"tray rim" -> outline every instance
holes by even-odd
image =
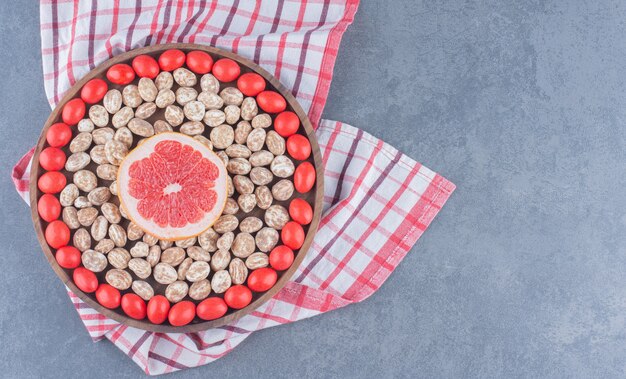
[[[324,172],[321,153],[313,127],[307,115],[293,95],[278,79],[253,61],[231,52],[214,47],[197,44],[181,43],[170,43],[134,49],[116,56],[98,65],[69,89],[51,113],[43,127],[33,154],[29,185],[31,214],[35,231],[40,245],[49,263],[62,282],[79,298],[101,314],[122,324],[151,332],[168,333],[187,333],[203,331],[231,323],[252,312],[270,299],[283,288],[295,273],[307,254],[317,231],[321,218],[324,190]],[[85,83],[94,78],[103,76],[108,68],[116,64],[128,62],[137,55],[145,54],[152,55],[158,54],[169,49],[179,49],[184,51],[197,50],[205,51],[213,56],[229,58],[263,76],[285,99],[291,108],[298,116],[311,144],[313,160],[315,164],[316,178],[313,217],[303,244],[289,269],[284,272],[273,287],[247,306],[219,319],[177,327],[161,324],[153,324],[147,319],[137,320],[102,306],[93,298],[76,287],[68,274],[58,264],[50,247],[46,242],[37,208],[37,201],[41,194],[37,186],[37,179],[44,170],[37,164],[39,155],[46,142],[46,132],[53,123],[59,122],[61,110],[66,103],[77,95]]]

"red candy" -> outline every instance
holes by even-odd
[[[73,269],[81,265],[81,252],[74,247],[70,246],[63,246],[57,250],[55,257],[59,265],[64,268],[69,269]]]
[[[61,147],[66,145],[70,141],[72,137],[72,133],[70,128],[67,124],[61,123],[56,123],[51,125],[46,134],[46,139],[49,145],[53,147]]]
[[[229,82],[233,81],[239,77],[240,73],[240,67],[236,62],[231,59],[227,58],[223,58],[216,61],[213,66],[212,71],[213,75],[221,82]]]
[[[119,290],[115,288],[108,284],[103,283],[99,285],[95,293],[96,298],[101,305],[105,307],[110,309],[114,309],[120,306],[121,300],[121,295]]]
[[[305,234],[303,229],[301,225],[293,221],[289,221],[283,228],[281,231],[281,238],[283,243],[288,247],[294,250],[299,249],[302,245],[305,238]]]
[[[42,219],[47,222],[50,222],[58,219],[61,213],[61,206],[59,200],[54,196],[50,194],[45,194],[40,197],[38,204],[38,212]]]
[[[82,99],[76,98],[66,103],[62,111],[62,119],[65,124],[70,125],[74,125],[78,123],[84,116],[86,111],[86,106]]]
[[[241,75],[237,81],[237,86],[240,91],[246,96],[256,96],[266,88],[266,83],[263,77],[256,73],[246,73]]]
[[[315,169],[310,162],[302,162],[296,169],[294,173],[294,186],[297,191],[301,193],[306,193],[310,191],[313,187],[315,180],[316,174]]]
[[[42,168],[49,171],[58,171],[64,168],[66,160],[65,153],[60,149],[56,147],[47,147],[41,151],[39,158],[39,162]]]
[[[171,49],[162,53],[158,60],[158,63],[162,71],[172,71],[183,66],[186,58],[185,53],[180,50],[176,49]]]
[[[196,312],[194,303],[190,301],[182,301],[172,306],[169,312],[168,319],[171,325],[176,326],[181,326],[186,325],[194,319]]]
[[[294,159],[301,160],[306,160],[310,156],[311,152],[311,146],[308,138],[302,135],[298,134],[294,134],[287,139],[286,146],[288,152]]]
[[[293,251],[288,247],[284,245],[279,245],[274,248],[271,252],[269,256],[269,260],[270,264],[275,270],[282,271],[288,269],[292,264],[294,260],[294,255]]]
[[[274,91],[262,91],[257,95],[256,99],[259,106],[262,110],[268,113],[276,113],[283,112],[286,108],[286,102],[283,96],[278,93]]]
[[[312,208],[309,203],[304,200],[299,198],[294,198],[291,202],[289,206],[289,213],[291,218],[295,221],[302,225],[308,225],[312,221],[313,213]]]
[[[142,78],[146,77],[151,79],[155,79],[159,73],[160,70],[159,65],[155,59],[150,56],[146,55],[139,55],[133,59],[132,63],[132,67],[139,77]]]
[[[47,193],[57,193],[61,191],[66,185],[66,180],[65,176],[61,173],[57,171],[51,171],[43,174],[38,180],[38,187],[42,192]]]
[[[91,271],[83,267],[79,267],[74,270],[73,275],[73,280],[76,286],[82,291],[86,293],[91,293],[97,290],[98,286],[98,280],[95,274]]]
[[[300,125],[300,121],[298,117],[295,113],[290,111],[286,111],[281,113],[277,115],[274,121],[274,125],[276,132],[280,135],[284,137],[288,137],[296,133]]]
[[[93,104],[97,103],[103,99],[108,90],[108,86],[105,80],[99,79],[92,79],[85,84],[81,90],[81,98],[84,102],[89,104]]]
[[[264,292],[268,290],[273,287],[277,280],[277,274],[275,270],[271,268],[259,268],[259,269],[252,271],[249,276],[247,282],[248,286],[252,291],[259,292]]]
[[[204,300],[198,304],[196,311],[198,317],[204,320],[212,320],[217,319],[223,316],[227,312],[228,308],[226,302],[222,299],[218,297],[212,297]]]
[[[144,300],[136,294],[132,293],[127,293],[122,296],[121,303],[122,310],[130,317],[134,319],[140,320],[146,318],[146,304]]]
[[[56,220],[49,223],[45,230],[45,238],[48,244],[53,248],[57,249],[64,246],[68,244],[70,239],[70,231],[68,227],[63,221]]]
[[[147,308],[147,316],[150,321],[155,324],[162,324],[168,318],[168,314],[170,309],[170,304],[168,300],[164,296],[160,295],[156,295],[151,298],[148,303]]]
[[[211,71],[213,64],[213,60],[211,56],[207,53],[202,51],[192,51],[187,54],[186,60],[186,64],[189,69],[193,72],[197,74],[205,74]]]
[[[224,295],[224,300],[229,307],[236,309],[240,309],[245,307],[251,302],[252,298],[252,294],[249,288],[243,285],[234,285],[227,290]]]
[[[115,64],[108,69],[106,76],[109,81],[115,84],[122,85],[126,85],[132,82],[135,78],[135,72],[132,67],[126,64]]]

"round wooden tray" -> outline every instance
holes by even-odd
[[[67,287],[88,305],[107,317],[129,326],[149,331],[166,333],[171,332],[179,333],[198,332],[230,323],[250,313],[272,297],[287,283],[302,262],[311,244],[318,227],[322,210],[323,186],[323,169],[320,151],[315,134],[309,119],[292,94],[273,76],[255,63],[236,54],[211,47],[194,44],[167,44],[147,47],[126,52],[107,61],[97,67],[74,85],[66,94],[48,118],[40,136],[34,154],[30,177],[30,194],[31,214],[39,242],[48,261],[56,273]],[[42,193],[38,188],[37,181],[44,171],[38,164],[40,151],[45,147],[47,131],[52,124],[61,121],[61,110],[68,101],[79,96],[80,90],[87,81],[96,78],[106,79],[106,70],[116,63],[130,63],[135,56],[143,54],[152,55],[156,60],[163,51],[174,48],[184,51],[199,50],[209,53],[215,60],[223,57],[233,59],[240,64],[242,74],[248,72],[256,72],[265,78],[269,85],[267,89],[273,89],[283,95],[287,102],[287,109],[296,113],[302,122],[299,133],[307,136],[311,144],[312,153],[308,160],[316,169],[316,184],[310,192],[300,196],[312,205],[314,213],[312,222],[304,228],[306,235],[303,246],[296,252],[295,260],[289,269],[279,273],[279,277],[275,285],[266,292],[254,295],[251,303],[246,307],[239,310],[230,310],[224,317],[211,321],[202,321],[197,319],[185,326],[179,327],[164,324],[156,325],[146,320],[135,320],[125,315],[120,308],[113,310],[101,306],[97,301],[94,294],[86,294],[76,287],[71,278],[71,271],[59,266],[51,249],[45,239],[43,231],[47,223],[40,218],[37,209],[37,202]],[[147,281],[154,286],[156,293],[163,293],[161,286],[151,277]],[[157,119],[163,119],[162,112],[158,112],[147,120],[152,123]],[[264,211],[257,208],[245,216],[256,215]],[[100,283],[104,282],[105,271],[97,274]],[[109,89],[117,88],[121,91],[122,87],[109,82]],[[71,179],[67,172],[61,171],[66,174],[69,183]],[[288,202],[274,202],[278,204],[288,205]],[[222,83],[229,86],[234,83]],[[63,151],[69,152],[66,146]],[[72,127],[74,135],[77,131]],[[242,219],[244,215],[236,215]]]

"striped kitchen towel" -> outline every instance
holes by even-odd
[[[41,32],[45,87],[50,105],[54,106],[74,83],[97,65],[120,53],[142,46],[174,42],[190,42],[210,45],[233,51],[256,62],[273,74],[295,95],[315,126],[325,169],[324,207],[320,228],[304,261],[290,282],[273,298],[252,313],[229,325],[199,333],[183,334],[152,333],[124,326],[97,313],[68,290],[69,295],[93,340],[108,339],[131,358],[148,374],[155,375],[206,364],[227,354],[254,331],[306,318],[364,300],[379,288],[429,225],[455,188],[452,183],[378,139],[356,128],[336,121],[320,120],[329,89],[341,36],[354,17],[358,4],[358,0],[210,1],[139,0],[133,1],[41,0]],[[28,178],[32,150],[18,162],[13,171],[13,179],[20,195],[28,201]]]

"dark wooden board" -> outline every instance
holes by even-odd
[[[69,90],[48,118],[40,136],[34,154],[30,177],[30,198],[32,219],[39,242],[48,261],[61,280],[82,300],[90,306],[107,317],[129,326],[150,331],[166,333],[174,332],[179,333],[198,332],[230,323],[250,313],[272,297],[283,288],[299,267],[311,245],[319,224],[322,211],[323,189],[323,168],[321,154],[313,128],[306,114],[292,94],[273,76],[255,63],[236,54],[211,47],[194,44],[168,44],[147,47],[126,52],[98,66],[79,81]],[[227,313],[224,317],[211,321],[196,320],[191,324],[181,327],[174,327],[170,325],[155,325],[146,320],[137,320],[127,317],[120,308],[111,310],[100,305],[96,300],[94,294],[86,294],[76,287],[71,278],[71,270],[67,270],[59,266],[50,247],[45,240],[43,232],[47,223],[40,219],[37,209],[37,201],[42,194],[37,187],[37,180],[45,171],[38,164],[40,151],[46,146],[46,133],[51,125],[61,121],[61,110],[68,101],[79,96],[80,90],[87,81],[96,78],[106,79],[106,71],[113,65],[119,63],[130,63],[135,56],[143,54],[151,55],[156,59],[163,51],[176,48],[186,52],[193,50],[200,50],[211,54],[215,60],[224,57],[238,61],[243,72],[256,72],[265,78],[269,84],[268,89],[274,89],[284,96],[288,104],[287,109],[296,113],[302,122],[298,133],[308,136],[313,151],[309,160],[316,169],[316,184],[311,191],[303,195],[295,192],[293,197],[301,197],[312,205],[314,213],[311,224],[304,227],[306,235],[303,246],[296,253],[295,259],[290,269],[279,273],[278,281],[268,292],[254,295],[252,302],[245,308]],[[152,276],[147,280],[155,289],[155,293],[162,293],[165,287],[155,282]],[[264,212],[257,207],[254,211],[248,214],[237,214],[240,220],[248,216],[258,216]],[[147,120],[152,123],[157,119],[163,119],[161,109]],[[289,201],[273,202],[288,207]],[[104,272],[98,275],[99,282],[104,282]],[[122,88],[109,83],[109,88]],[[223,83],[222,88],[234,83]],[[72,178],[67,174],[69,184]],[[203,135],[208,136],[208,128]],[[75,125],[72,129],[76,135]],[[195,89],[199,89],[199,82]],[[65,152],[69,152],[66,145]]]

